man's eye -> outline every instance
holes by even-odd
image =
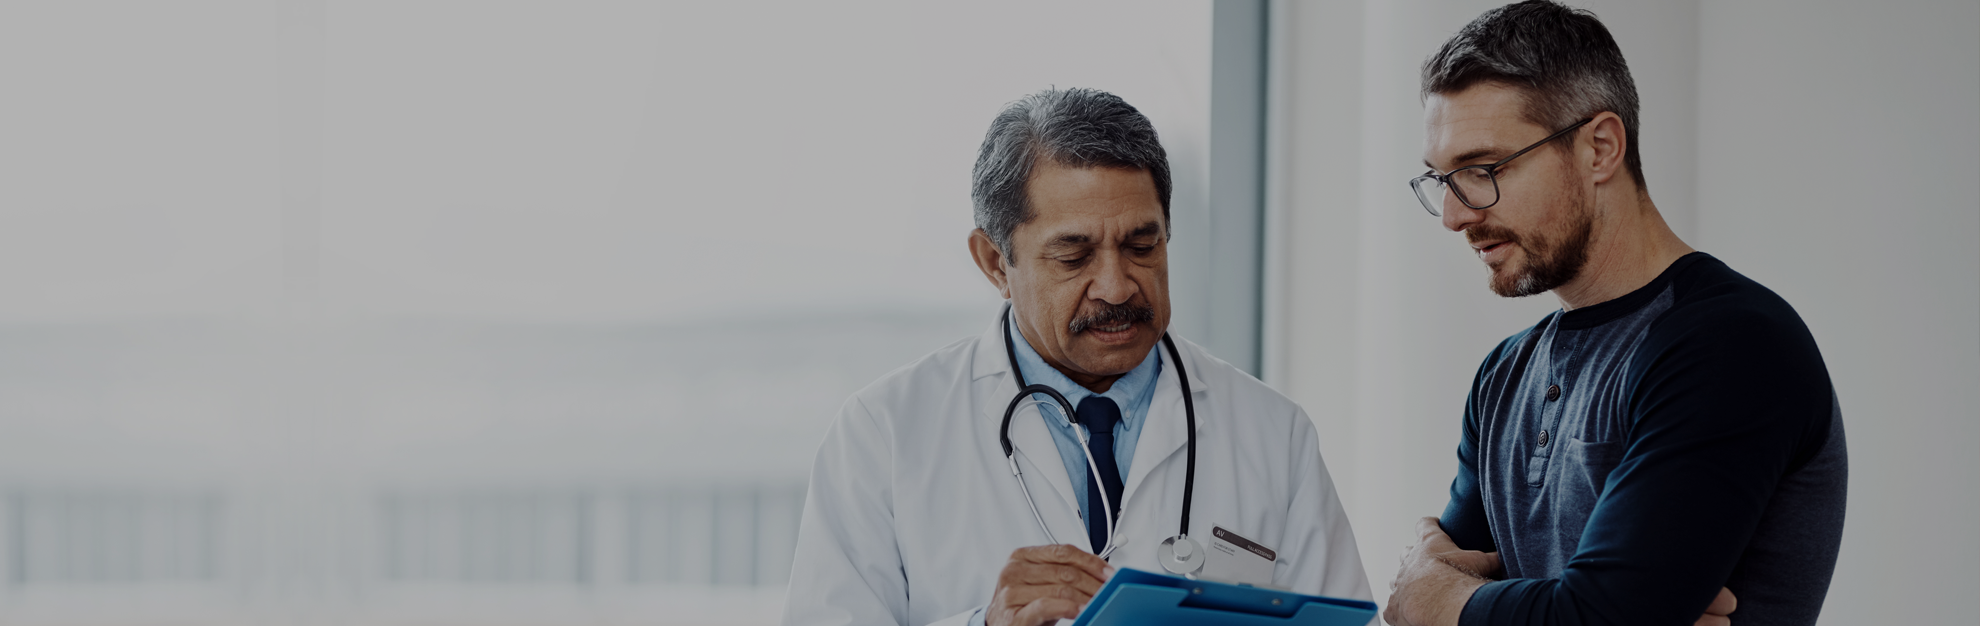
[[[1071,268],[1076,268],[1084,264],[1087,259],[1084,255],[1080,257],[1074,257],[1057,259],[1064,267]]]
[[[1150,253],[1154,250],[1154,246],[1150,245],[1142,245],[1138,246],[1130,246],[1129,249],[1134,253],[1138,255],[1145,255]]]

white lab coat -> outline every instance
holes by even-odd
[[[1000,420],[1017,390],[998,323],[981,335],[957,342],[881,378],[846,401],[817,454],[804,507],[784,620],[785,625],[962,624],[990,599],[1000,572],[1016,548],[1048,544],[1007,465],[999,443]],[[1178,338],[1193,395],[1198,433],[1191,534],[1204,544],[1214,523],[1277,549],[1274,584],[1303,593],[1373,599],[1351,530],[1319,451],[1315,428],[1299,406],[1254,378]],[[1118,532],[1124,540],[1110,559],[1115,566],[1162,572],[1155,555],[1160,540],[1177,534],[1184,488],[1186,425],[1180,388],[1167,350],[1157,345],[1164,363],[1125,484]],[[1064,463],[1036,407],[1018,409],[1010,434],[1021,470],[1046,524],[1061,542],[1087,547],[1087,535]]]

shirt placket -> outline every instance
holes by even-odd
[[[1553,451],[1561,447],[1559,430],[1566,402],[1565,398],[1573,382],[1574,357],[1587,333],[1583,331],[1561,331],[1557,325],[1549,329],[1550,339],[1547,354],[1545,387],[1540,391],[1541,406],[1540,419],[1527,427],[1532,431],[1526,433],[1532,443],[1526,470],[1526,481],[1529,486],[1541,486],[1545,481],[1546,472]]]

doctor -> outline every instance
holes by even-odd
[[[1365,599],[1372,597],[1347,520],[1321,458],[1314,426],[1297,404],[1182,338],[1164,341],[1171,314],[1166,282],[1171,178],[1165,153],[1148,118],[1113,94],[1084,89],[1042,91],[1010,105],[992,122],[974,169],[975,229],[967,242],[977,267],[1010,303],[981,335],[947,346],[878,380],[847,401],[818,451],[802,519],[784,624],[975,624],[1032,626],[1075,616],[1118,566],[1154,571],[1200,568],[1215,526],[1264,547],[1277,558],[1256,563],[1267,583],[1305,593]],[[1062,395],[1020,392],[1020,379]]]

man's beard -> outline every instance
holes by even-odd
[[[1519,267],[1510,275],[1502,276],[1496,267],[1490,267],[1489,288],[1501,297],[1523,297],[1547,292],[1576,279],[1588,260],[1588,249],[1593,230],[1593,212],[1585,202],[1568,216],[1564,237],[1557,241],[1538,234],[1522,236],[1502,227],[1482,225],[1466,230],[1467,239],[1471,241],[1501,240],[1519,244],[1525,253]]]

